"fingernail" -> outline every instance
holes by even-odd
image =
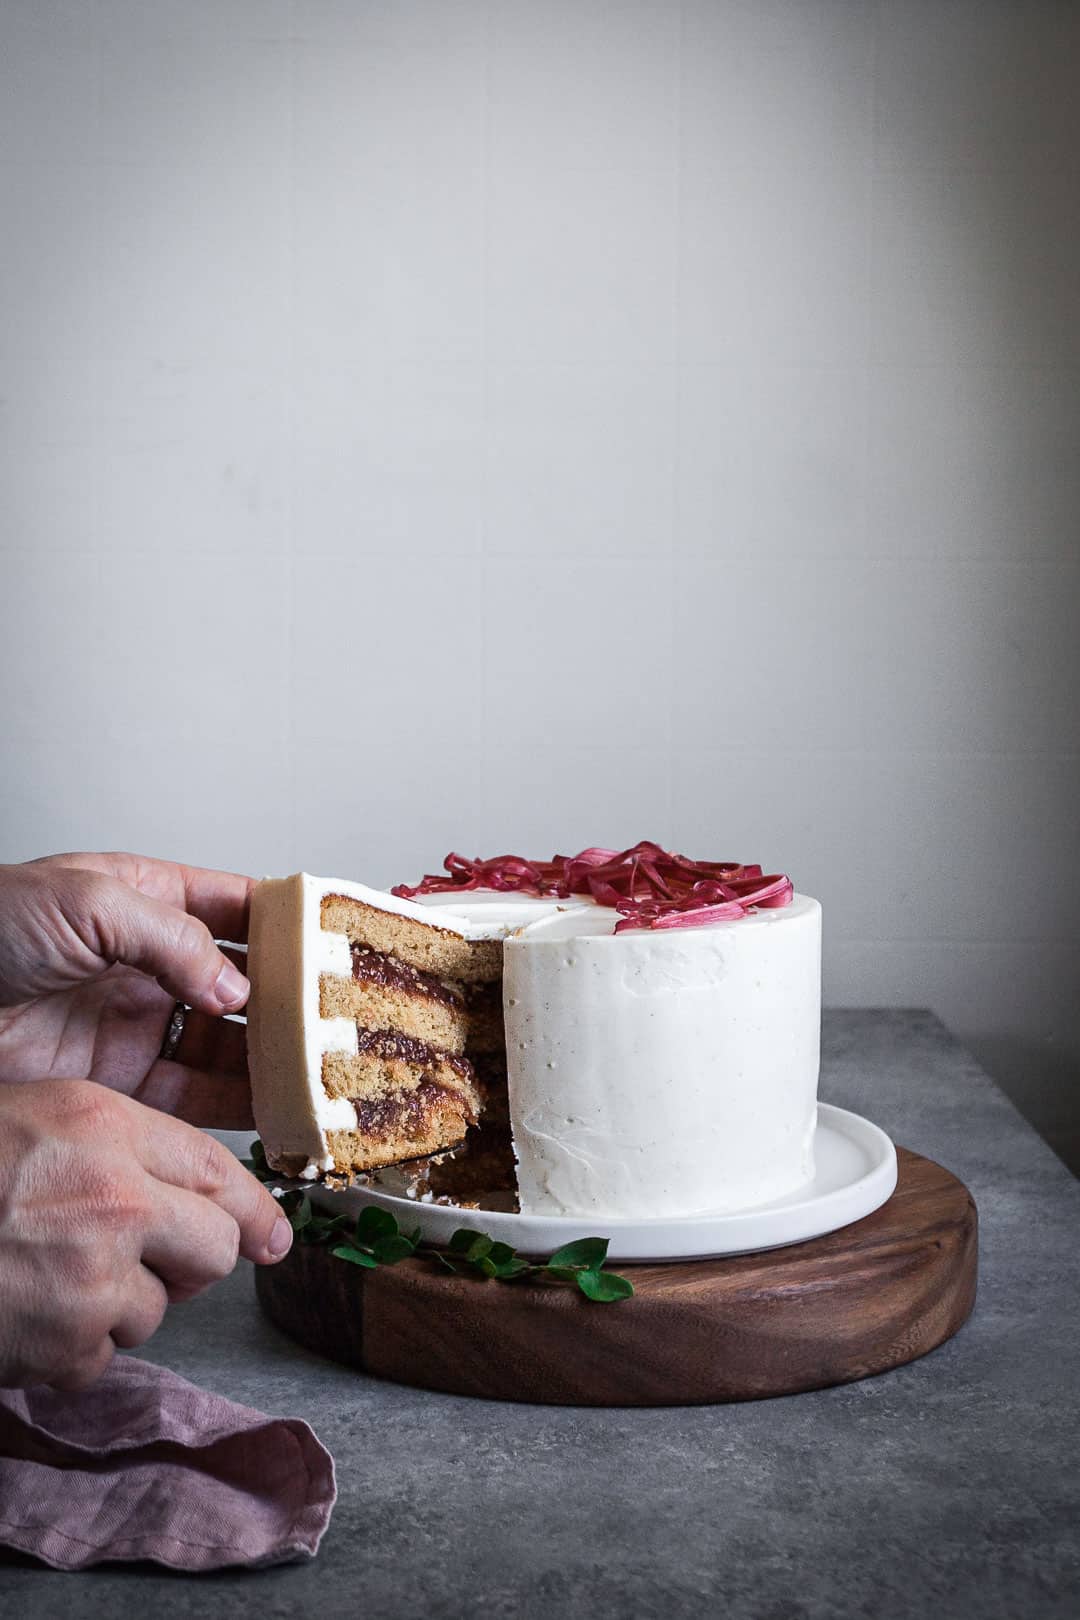
[[[280,1259],[289,1251],[293,1240],[293,1232],[290,1222],[283,1216],[279,1216],[276,1221],[268,1240],[267,1245],[268,1251],[273,1258]]]
[[[226,958],[215,983],[214,992],[216,998],[223,1007],[234,1008],[241,1006],[247,999],[250,992],[250,985],[248,979]]]

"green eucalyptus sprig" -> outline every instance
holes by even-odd
[[[576,1240],[560,1247],[546,1262],[532,1263],[519,1256],[509,1244],[495,1241],[484,1233],[464,1228],[453,1233],[446,1250],[434,1250],[430,1253],[444,1268],[456,1273],[471,1271],[484,1277],[507,1281],[529,1276],[538,1280],[575,1285],[589,1300],[602,1303],[613,1302],[629,1297],[635,1291],[629,1279],[613,1272],[602,1270],[609,1245],[607,1238],[592,1237]]]
[[[305,1191],[293,1190],[279,1195],[280,1208],[290,1221],[297,1243],[333,1245],[331,1252],[336,1258],[369,1270],[413,1257],[430,1259],[452,1273],[507,1282],[530,1277],[536,1281],[574,1285],[588,1300],[600,1303],[615,1302],[632,1296],[633,1284],[623,1276],[603,1269],[609,1244],[607,1238],[591,1237],[575,1240],[557,1249],[546,1262],[532,1262],[519,1255],[510,1245],[467,1227],[453,1232],[446,1249],[423,1245],[420,1228],[404,1233],[392,1213],[374,1204],[364,1208],[355,1220],[345,1215],[329,1217],[316,1214]],[[276,1174],[267,1164],[261,1142],[253,1141],[248,1166],[261,1181],[273,1180]]]

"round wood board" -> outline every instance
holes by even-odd
[[[728,1259],[620,1267],[635,1285],[635,1296],[619,1303],[593,1304],[568,1286],[490,1282],[452,1275],[419,1258],[370,1272],[337,1259],[325,1247],[296,1245],[282,1264],[255,1270],[259,1304],[276,1325],[305,1347],[378,1377],[456,1394],[549,1404],[646,1405],[713,1403],[769,1397],[853,1381],[914,1360],[956,1334],[975,1304],[978,1214],[968,1188],[935,1162],[899,1148],[897,1191],[879,1211],[835,1233],[790,1247]],[[462,1224],[482,1226],[482,1213],[463,1211]]]

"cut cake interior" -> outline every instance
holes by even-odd
[[[505,1044],[501,1006],[502,940],[470,936],[429,920],[421,910],[355,884],[328,883],[300,874],[258,884],[253,897],[248,945],[252,996],[248,1011],[248,1040],[255,1118],[270,1165],[284,1174],[310,1176],[329,1171],[347,1174],[429,1155],[459,1145],[482,1116],[496,1134],[508,1133]]]

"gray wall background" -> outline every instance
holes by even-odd
[[[1079,712],[1077,701],[1080,474],[1080,7],[1046,0],[682,0],[0,0],[0,857],[14,860],[61,847],[125,847],[258,872],[306,868],[386,883],[437,865],[447,849],[541,853],[652,836],[691,852],[780,866],[826,907],[826,999],[837,1005],[928,1004],[944,1015],[1060,1149],[1076,1151]]]

